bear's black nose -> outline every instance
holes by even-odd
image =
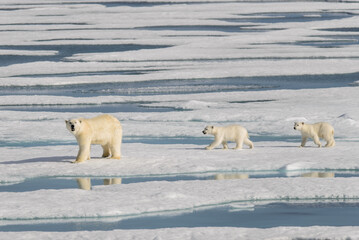
[[[295,130],[296,130],[295,126],[294,129]]]
[[[201,132],[204,134],[206,134],[206,132],[204,131]]]
[[[71,125],[71,131],[75,131],[75,129],[74,125]]]

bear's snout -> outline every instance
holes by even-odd
[[[208,133],[204,130],[201,132],[204,134]]]
[[[296,127],[294,127],[294,130],[296,130]]]
[[[71,126],[71,131],[75,131],[75,127],[72,123]]]

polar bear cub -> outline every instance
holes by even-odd
[[[122,131],[122,127],[119,121],[114,117],[110,115],[105,114],[96,117],[87,119],[83,118],[74,119],[70,120],[65,120],[66,126],[69,131],[76,137],[79,147],[78,154],[75,163],[83,162],[86,160],[90,159],[90,144],[97,144],[101,145],[103,149],[103,153],[102,157],[110,157],[116,159],[120,159],[121,157]]]
[[[321,147],[321,143],[319,139],[320,138],[324,139],[327,143],[326,143],[325,147],[333,147],[335,146],[334,133],[334,128],[328,123],[324,122],[320,122],[313,124],[307,124],[303,122],[300,123],[296,122],[294,124],[294,129],[300,131],[302,135],[302,141],[300,147],[304,147],[308,138],[314,139],[314,143],[318,145],[318,147]]]
[[[214,140],[210,145],[206,147],[207,150],[211,150],[217,146],[221,144],[223,145],[223,149],[228,149],[227,141],[232,141],[236,142],[236,147],[233,149],[242,149],[243,143],[247,145],[251,148],[255,147],[254,146],[253,143],[249,140],[249,136],[247,130],[243,127],[239,125],[231,125],[229,126],[220,127],[212,126],[206,126],[204,130],[201,132],[204,134],[209,134],[214,135],[215,139]]]

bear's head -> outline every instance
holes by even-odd
[[[202,132],[204,134],[213,134],[214,126],[206,126]]]
[[[299,132],[302,128],[304,124],[304,122],[300,122],[299,124],[299,122],[295,122],[294,125],[294,130],[299,130]]]
[[[71,133],[75,135],[78,134],[81,129],[82,124],[82,120],[80,119],[73,119],[71,120],[65,120],[66,126],[66,127]]]

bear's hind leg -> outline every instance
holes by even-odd
[[[334,147],[335,146],[335,142],[334,138],[330,138],[332,139],[327,140],[327,142],[325,146],[326,147]]]
[[[102,157],[105,158],[109,157],[111,153],[110,148],[108,144],[104,145],[102,145],[103,150],[103,154]]]
[[[242,149],[243,148],[243,144],[244,140],[245,139],[241,138],[237,140],[236,143],[236,147],[234,148],[235,150]]]
[[[121,158],[121,145],[119,146],[112,146],[111,149],[112,156],[111,157],[112,159],[116,159],[120,160]]]
[[[315,144],[318,145],[319,149],[321,147],[321,143],[318,136],[314,136],[313,139]]]
[[[245,139],[244,140],[244,144],[250,147],[250,149],[253,149],[254,147],[253,142],[251,141],[247,138]]]
[[[111,157],[112,159],[116,159],[120,160],[121,158],[121,154],[122,136],[122,129],[123,128],[119,127],[115,130],[114,135],[112,141],[112,142],[109,146],[111,153],[112,156]]]

